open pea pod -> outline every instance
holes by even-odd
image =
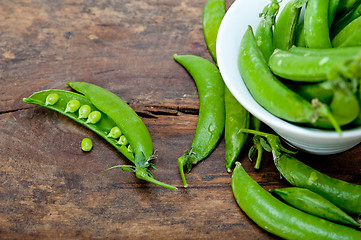
[[[93,131],[103,138],[112,145],[136,166],[126,165],[120,165],[114,167],[120,167],[123,171],[134,172],[138,178],[169,189],[175,189],[175,187],[156,180],[153,177],[148,167],[155,167],[150,161],[152,157],[153,149],[153,145],[149,133],[144,124],[136,113],[124,102],[120,98],[106,90],[93,84],[85,83],[67,83],[75,89],[83,92],[85,88],[90,93],[91,97],[68,91],[60,90],[46,90],[35,93],[29,97],[23,99],[24,102],[39,105],[58,112],[72,119]],[[140,141],[133,141],[139,136]],[[112,104],[108,105],[111,100]],[[120,100],[123,103],[119,104]]]

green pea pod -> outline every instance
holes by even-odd
[[[273,38],[273,27],[275,23],[275,19],[279,9],[279,3],[276,1],[272,1],[270,4],[266,5],[263,11],[260,15],[261,15],[261,19],[259,23],[255,32],[255,37],[259,48],[266,60],[267,61],[272,54],[275,48]]]
[[[226,86],[225,89],[225,96],[224,94],[225,102],[225,113],[226,113],[224,134],[226,150],[225,159],[227,172],[232,172],[231,167],[232,168],[240,152],[247,140],[248,134],[241,133],[239,130],[243,128],[248,128],[250,123],[250,114],[236,99],[232,94]]]
[[[103,138],[108,142],[120,152],[128,159],[134,163],[134,155],[129,153],[125,147],[117,145],[115,139],[109,138],[108,139],[107,134],[116,124],[114,121],[105,114],[103,114],[99,122],[95,124],[88,124],[84,118],[79,118],[77,112],[65,112],[66,108],[69,101],[74,100],[78,100],[82,106],[88,105],[91,111],[99,111],[99,109],[94,106],[89,99],[82,95],[77,93],[61,90],[46,90],[37,92],[28,97],[23,99],[24,103],[36,104],[42,106],[60,113],[68,117],[86,127],[96,133]],[[52,105],[46,105],[45,102],[46,97],[51,94],[56,94],[60,97],[56,104]]]
[[[285,187],[287,188],[275,189],[271,190],[271,192],[276,194],[286,202],[292,206],[303,211],[316,216],[335,222],[352,226],[359,227],[361,225],[357,222],[350,216],[342,210],[326,199],[318,194],[311,191],[305,188],[291,187]]]
[[[361,16],[360,16],[354,20],[345,27],[334,37],[332,41],[332,45],[335,47],[341,47],[360,46],[361,44],[361,33],[359,29],[361,28]]]
[[[285,5],[276,21],[274,29],[274,43],[276,48],[284,50],[288,50],[292,46],[295,44],[295,33],[297,25],[299,21],[300,14],[302,7],[308,0],[291,0]]]
[[[199,97],[200,106],[199,107],[199,117],[195,133],[190,151],[186,153],[178,159],[178,162],[183,182],[185,187],[188,187],[184,174],[183,167],[187,166],[189,172],[191,169],[193,164],[196,164],[208,156],[216,146],[223,132],[225,123],[224,84],[223,80],[217,67],[209,61],[201,57],[190,55],[174,55],[174,59],[188,71],[193,78],[197,86]]]
[[[306,7],[304,18],[304,24],[305,38],[306,46],[312,48],[331,48],[332,46],[329,33],[329,24],[328,20],[329,14],[329,0],[309,0]]]
[[[350,23],[361,15],[361,2],[360,2],[349,12],[335,22],[332,26],[330,30],[331,39],[332,39],[343,29]]]
[[[271,113],[278,117],[288,121],[299,123],[313,123],[316,121],[315,116],[324,117],[329,118],[336,130],[340,132],[339,126],[330,113],[326,105],[321,104],[316,107],[288,88],[278,79],[274,76],[261,54],[257,46],[251,27],[249,27],[241,41],[238,64],[242,78],[251,94],[258,103]]]
[[[329,0],[329,8],[328,13],[329,11],[328,20],[328,26],[330,29],[335,18],[339,4],[339,3],[343,1],[341,0]]]
[[[361,46],[350,47],[336,48],[313,48],[299,47],[293,46],[287,51],[293,54],[296,54],[307,57],[308,56],[325,56],[323,57],[332,56],[348,56],[352,57],[361,53]]]
[[[328,81],[322,81],[324,82],[314,83],[301,84],[295,83],[287,83],[287,85],[290,89],[294,91],[304,98],[309,101],[312,101],[313,99],[317,99],[323,103],[328,104],[332,101],[334,91],[333,89],[333,85]]]
[[[279,137],[273,134],[265,133],[248,129],[242,129],[242,132],[245,132],[258,135],[266,138],[269,144],[272,149],[273,159],[278,170],[285,179],[292,185],[296,187],[306,188],[322,196],[340,208],[349,213],[357,214],[361,214],[361,185],[349,183],[326,175],[308,166],[290,155],[291,152],[284,148],[281,143]]]
[[[254,166],[255,169],[259,169],[260,167],[261,162],[263,153],[262,139],[259,136],[255,135],[252,138],[253,145],[250,149],[248,155],[250,161],[252,161],[253,156],[257,153],[256,162]],[[250,125],[252,130],[253,129],[259,131],[261,126],[261,122],[259,119],[252,115],[251,118]]]
[[[269,60],[269,66],[273,73],[276,75],[286,79],[295,81],[312,82],[322,81],[327,79],[327,76],[333,68],[337,65],[341,64],[346,61],[355,56],[343,55],[308,55],[308,56],[296,54],[289,51],[280,50],[276,50]]]
[[[337,13],[335,14],[339,15],[343,15],[351,10],[356,4],[360,3],[360,0],[343,0],[341,1],[340,1],[337,9]]]
[[[302,20],[300,24],[296,27],[295,38],[295,45],[293,46],[302,47],[306,47],[305,37],[304,28],[304,21]]]
[[[210,53],[215,62],[216,64],[217,62],[216,49],[216,41],[219,27],[221,23],[226,12],[225,7],[225,0],[208,0],[203,10],[202,22],[203,26],[203,31],[206,43]]]
[[[254,180],[246,172],[239,162],[236,162],[236,166],[233,172],[231,183],[233,194],[238,205],[258,226],[271,233],[285,239],[290,239],[307,240],[311,239],[316,240],[333,239],[337,240],[342,239],[361,239],[361,232],[352,228],[334,223],[303,212],[284,203],[265,190]]]

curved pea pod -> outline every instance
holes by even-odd
[[[261,19],[259,23],[255,32],[255,37],[259,48],[266,60],[270,59],[269,58],[272,54],[275,48],[273,37],[273,28],[275,23],[275,19],[278,13],[279,9],[279,3],[276,1],[271,1],[271,3],[265,6],[265,7],[260,15],[261,15]]]
[[[329,33],[329,23],[328,19],[329,15],[329,0],[308,0],[304,16],[304,26],[305,38],[306,46],[312,48],[331,48],[332,46]]]
[[[292,206],[303,211],[316,216],[335,222],[352,226],[356,227],[360,227],[360,224],[357,222],[350,216],[342,210],[326,199],[318,194],[311,191],[305,188],[291,187],[285,187],[287,188],[274,189],[270,191],[275,194]]]
[[[217,63],[216,48],[216,41],[219,27],[221,23],[226,12],[225,7],[225,0],[208,0],[205,6],[204,6],[202,18],[203,31],[205,40],[210,53],[215,63]]]
[[[306,188],[322,196],[340,208],[347,212],[357,214],[361,214],[361,186],[330,177],[310,167],[293,157],[287,154],[283,154],[274,159],[277,168],[285,179],[292,185],[298,187]]]
[[[297,123],[313,123],[318,119],[314,116],[329,118],[337,131],[340,131],[337,123],[331,115],[327,106],[323,104],[313,105],[287,87],[273,74],[261,54],[257,46],[251,27],[249,27],[241,41],[238,63],[239,69],[243,80],[254,99],[264,108],[276,116],[285,120]]]
[[[360,46],[361,44],[361,30],[360,32],[361,26],[361,16],[360,16],[354,20],[345,27],[333,38],[332,43],[333,47],[343,47],[356,46]]]
[[[359,4],[352,9],[346,14],[339,19],[336,20],[333,24],[330,30],[331,39],[332,39],[344,28],[350,23],[361,15],[361,3],[357,3]]]
[[[348,213],[361,214],[361,185],[349,183],[326,175],[310,167],[292,156],[292,152],[283,147],[279,137],[276,135],[248,129],[242,129],[242,132],[245,132],[257,135],[266,138],[272,150],[273,159],[277,169],[286,180],[292,185],[296,187],[306,188],[322,196],[332,203]]]
[[[290,52],[291,51],[276,50],[269,60],[269,66],[274,74],[285,79],[296,81],[310,82],[314,82],[326,80],[328,75],[334,66],[341,64],[355,56],[343,55],[327,55],[329,56],[321,55],[301,55]]]
[[[22,100],[26,103],[36,104],[42,106],[60,113],[68,117],[86,127],[96,133],[103,138],[108,142],[120,152],[128,159],[134,163],[134,155],[129,153],[125,147],[117,145],[117,140],[107,137],[108,132],[117,124],[105,114],[102,114],[102,118],[95,124],[90,124],[86,122],[88,120],[85,118],[79,118],[77,112],[66,112],[67,105],[69,101],[73,100],[77,100],[84,106],[89,106],[92,112],[100,110],[94,106],[88,98],[83,95],[76,93],[68,91],[60,90],[46,90],[37,92],[28,97]],[[46,97],[51,94],[57,94],[59,97],[58,101],[52,105],[46,105]]]
[[[250,177],[239,162],[236,162],[236,166],[233,172],[231,183],[233,194],[238,205],[258,226],[271,233],[285,239],[290,239],[307,240],[311,239],[316,240],[332,239],[336,240],[343,239],[361,239],[361,232],[350,227],[334,223],[314,216],[301,211],[286,204],[279,200],[267,191],[262,188],[257,182]]]
[[[67,85],[81,93],[90,100],[92,104],[114,121],[128,141],[131,146],[132,152],[128,151],[128,148],[126,147],[128,153],[134,153],[134,162],[135,166],[131,168],[121,165],[114,167],[119,167],[123,169],[132,169],[136,176],[138,178],[169,189],[175,189],[175,187],[156,180],[154,179],[152,174],[148,168],[155,166],[151,162],[153,155],[153,145],[149,131],[141,119],[131,107],[115,94],[105,89],[90,83],[82,82],[68,82]]]
[[[299,20],[302,7],[308,0],[290,0],[284,7],[277,18],[276,23],[274,29],[274,43],[276,48],[284,50],[288,50],[292,46],[295,44],[295,37],[296,37],[295,33]]]
[[[250,114],[236,99],[232,94],[226,86],[225,89],[225,112],[226,116],[225,121],[225,127],[224,134],[226,151],[225,156],[226,166],[227,172],[231,172],[232,167],[247,140],[248,134],[240,132],[240,129],[244,128],[248,128],[250,123]]]
[[[193,78],[197,86],[199,97],[200,106],[199,107],[199,116],[197,125],[190,151],[186,151],[186,153],[178,159],[178,162],[183,182],[185,187],[188,187],[184,174],[183,167],[187,166],[189,172],[193,165],[201,161],[209,155],[216,146],[223,132],[225,124],[224,83],[219,71],[216,66],[206,59],[192,55],[178,55],[174,54],[174,59],[186,69]]]

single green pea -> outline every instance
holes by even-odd
[[[101,117],[101,113],[98,111],[92,111],[89,115],[87,120],[86,123],[90,123],[94,124],[100,121]]]
[[[74,99],[70,100],[67,104],[65,111],[65,112],[69,112],[73,113],[78,110],[80,106],[80,102],[78,100]]]
[[[129,153],[130,151],[132,154],[133,150],[133,148],[132,150],[131,145],[128,145],[127,149]]]
[[[88,118],[89,115],[91,111],[91,107],[88,105],[84,105],[80,107],[79,112],[79,118]]]
[[[84,151],[90,151],[92,149],[93,145],[92,141],[90,141],[92,140],[88,138],[84,138],[81,143],[81,149]]]
[[[49,94],[46,98],[45,106],[46,105],[54,105],[59,99],[59,95],[55,93],[53,93]]]
[[[127,138],[123,135],[121,136],[120,137],[117,143],[120,145],[127,145],[128,143],[128,142]]]
[[[107,136],[112,138],[116,138],[115,139],[120,137],[122,134],[122,133],[119,127],[116,126],[112,128]]]

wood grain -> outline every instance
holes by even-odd
[[[194,54],[211,60],[203,39],[201,19],[202,10],[206,0],[150,0],[146,1],[130,0],[102,0],[98,1],[74,0],[61,1],[1,0],[0,8],[0,182],[0,239],[142,239],[146,237],[156,239],[278,239],[253,223],[238,207],[233,197],[230,185],[231,176],[225,171],[224,158],[224,139],[210,156],[186,175],[190,188],[183,189],[176,160],[191,144],[198,118],[198,96],[196,87],[190,76],[172,58],[173,54]],[[40,90],[53,88],[70,90],[66,86],[66,81],[85,81],[99,85],[117,94],[138,112],[149,129],[156,151],[156,169],[153,173],[157,179],[178,186],[176,191],[166,190],[138,180],[131,174],[119,170],[103,171],[109,166],[129,163],[124,157],[98,136],[64,116],[41,107],[22,103],[22,98]],[[357,146],[347,152],[331,156],[314,156],[299,152],[297,157],[318,170],[335,177],[361,185],[361,147]],[[254,170],[244,151],[239,158],[250,175],[266,189],[288,186],[280,177],[273,164],[270,153],[265,153],[260,171]],[[82,153],[80,143],[83,137],[91,137],[95,148],[89,153]],[[233,1],[227,1],[228,8]]]

